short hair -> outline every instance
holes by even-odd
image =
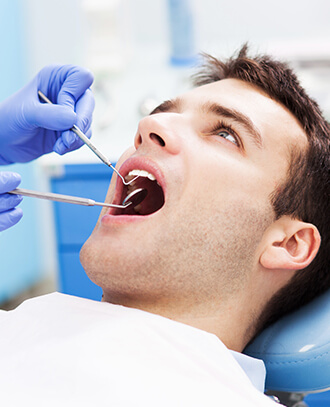
[[[291,153],[291,163],[285,180],[269,197],[277,219],[285,215],[313,224],[317,227],[321,236],[321,246],[315,258],[310,265],[296,273],[287,284],[271,298],[261,314],[255,328],[256,334],[270,324],[274,322],[284,315],[297,309],[330,288],[330,212],[329,208],[330,202],[330,126],[323,116],[317,103],[311,98],[307,94],[300,84],[295,74],[286,63],[274,59],[268,55],[258,55],[254,57],[248,57],[248,47],[245,43],[240,51],[228,60],[223,62],[205,53],[203,68],[193,77],[195,85],[199,86],[228,78],[235,78],[251,84],[261,89],[272,99],[280,103],[291,112],[300,123],[307,136],[308,144],[307,149],[303,149],[298,146],[293,146]]]

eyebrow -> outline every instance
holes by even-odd
[[[181,109],[181,104],[182,106],[181,100],[180,98],[176,98],[174,99],[166,100],[156,107],[149,115],[151,115],[166,112],[175,112],[180,113]]]
[[[234,121],[244,127],[247,132],[247,134],[258,148],[262,148],[263,146],[262,138],[260,133],[249,117],[233,108],[229,108],[213,102],[204,102],[200,107],[200,112],[208,114],[214,114],[218,116],[225,117]],[[180,113],[182,107],[183,101],[179,98],[168,100],[162,103],[151,112],[150,115],[165,112],[176,112]]]

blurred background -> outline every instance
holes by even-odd
[[[330,118],[330,2],[326,0],[279,0],[272,2],[257,0],[243,1],[197,0],[0,0],[0,72],[1,76],[0,99],[4,99],[24,85],[45,65],[56,63],[82,64],[92,70],[95,76],[94,90],[96,101],[93,129],[93,141],[114,163],[126,147],[131,145],[139,119],[160,102],[188,89],[191,85],[189,79],[199,61],[197,54],[202,51],[225,57],[229,56],[245,42],[249,42],[253,51],[271,53],[290,62],[305,86],[320,104],[327,117]],[[87,279],[79,263],[79,250],[93,228],[99,213],[99,209],[77,207],[65,204],[56,204],[25,198],[22,204],[24,216],[17,226],[0,234],[1,261],[0,266],[0,307],[10,309],[25,298],[56,290],[99,300],[102,292]],[[21,173],[23,179],[21,187],[84,196],[98,200],[104,199],[111,171],[99,162],[86,146],[77,151],[61,157],[51,154],[28,164],[3,167]]]
[[[50,64],[78,64],[90,68],[95,76],[94,90],[96,103],[93,127],[93,142],[115,163],[124,149],[132,144],[138,120],[160,102],[188,89],[191,85],[189,78],[198,62],[198,53],[202,51],[225,57],[229,56],[245,42],[249,42],[253,51],[268,52],[288,61],[296,70],[303,84],[320,104],[326,116],[330,118],[330,2],[326,0],[278,0],[274,2],[236,0],[230,1],[212,0],[0,0],[0,100],[4,99],[26,84],[43,66]],[[26,198],[21,205],[24,213],[22,221],[14,227],[0,234],[0,308],[12,309],[26,298],[57,290],[62,292],[99,300],[102,292],[85,275],[79,262],[79,250],[92,231],[100,210],[64,204],[57,204]],[[109,168],[99,163],[86,146],[77,151],[62,157],[51,154],[29,164],[1,167],[23,174],[21,187],[88,197],[103,201],[111,175]]]

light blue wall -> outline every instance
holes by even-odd
[[[32,200],[25,199],[21,206],[24,212],[23,220],[11,229],[0,233],[0,301],[6,300],[33,284],[39,277],[42,272],[40,268],[38,233],[37,203]],[[23,86],[27,82],[26,65],[26,53],[24,16],[22,12],[22,0],[1,0],[0,5],[0,101],[4,99]],[[3,166],[1,170],[15,171],[20,173],[23,179],[22,186],[33,189],[35,176],[34,163],[21,165]]]
[[[0,98],[2,100],[18,89],[24,84],[25,76],[25,69],[24,65],[25,59],[23,42],[24,40],[24,20],[21,14],[21,0],[2,0],[0,4],[0,71],[1,75]]]

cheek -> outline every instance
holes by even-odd
[[[203,176],[204,180],[201,185],[206,185],[206,191],[211,199],[221,205],[226,205],[227,202],[235,206],[242,205],[248,208],[257,205],[268,209],[270,196],[277,186],[281,179],[280,171],[274,171],[274,167],[272,162],[266,162],[261,165],[257,158],[255,160],[243,158],[241,159],[231,159],[231,157],[226,157],[221,160],[221,164],[213,165],[216,170],[212,171],[212,178],[205,173]]]
[[[206,173],[204,174],[200,173],[193,183],[187,188],[187,200],[186,205],[191,206],[197,213],[206,212],[211,216],[218,212],[222,213],[232,208],[237,208],[241,211],[252,209],[256,206],[266,208],[269,203],[269,196],[276,186],[276,183],[271,180],[266,180],[265,174],[259,172],[255,170],[248,170],[244,168],[242,171],[232,170],[226,170],[220,171],[217,177]]]
[[[237,157],[237,152],[230,153],[221,146],[215,153],[208,151],[208,162],[197,161],[198,165],[193,168],[191,180],[184,193],[185,197],[178,210],[176,220],[177,224],[184,224],[189,226],[181,226],[187,231],[184,240],[184,244],[190,239],[198,252],[201,247],[210,248],[216,257],[222,252],[236,251],[235,260],[238,253],[244,257],[260,240],[263,232],[274,218],[273,210],[270,204],[269,196],[275,187],[275,182],[269,178],[265,172],[260,170],[259,166],[250,161],[248,163],[245,157]],[[238,246],[243,238],[242,248]],[[219,244],[222,249],[218,252]],[[194,232],[194,239],[190,238]],[[200,156],[204,156],[202,150]]]

